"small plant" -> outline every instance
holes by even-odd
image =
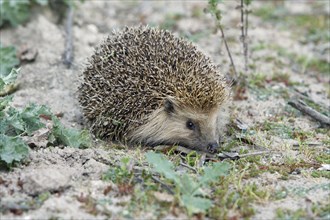
[[[122,158],[120,167],[111,167],[102,177],[102,179],[107,181],[110,180],[115,183],[117,183],[119,184],[131,182],[132,179],[134,175],[133,175],[134,173],[128,169],[129,161],[130,163],[130,158]]]
[[[208,3],[208,8],[205,10],[208,12],[213,16],[215,17],[216,21],[217,28],[220,30],[221,34],[221,36],[225,44],[226,49],[234,72],[233,80],[237,80],[238,76],[234,62],[228,45],[226,38],[221,22],[222,15],[221,11],[217,8],[219,2],[221,2],[221,0],[209,0]]]
[[[227,163],[214,163],[204,168],[204,173],[202,176],[194,178],[187,174],[180,175],[176,172],[175,172],[173,164],[164,158],[164,156],[153,152],[150,152],[146,154],[147,161],[153,166],[153,171],[159,173],[163,176],[170,181],[174,182],[175,186],[175,192],[178,199],[181,205],[187,209],[189,215],[197,213],[205,213],[213,204],[211,200],[207,198],[207,196],[203,190],[204,188],[208,188],[212,182],[215,182],[218,178],[222,176],[226,176],[231,166]]]
[[[29,147],[23,140],[22,136],[33,136],[35,132],[42,128],[45,128],[45,120],[51,120],[52,126],[49,132],[48,141],[48,145],[63,145],[82,148],[90,146],[91,140],[87,131],[79,131],[65,127],[61,124],[59,119],[52,113],[48,107],[31,104],[20,110],[9,105],[13,97],[12,95],[8,95],[7,88],[14,84],[20,69],[12,69],[9,73],[6,73],[9,69],[18,64],[13,55],[15,50],[12,46],[5,48],[0,48],[2,63],[4,67],[1,71],[0,76],[0,94],[4,94],[6,96],[0,97],[0,166],[10,167],[16,162],[23,160],[27,156],[29,151]]]

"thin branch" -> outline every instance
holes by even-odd
[[[288,104],[302,112],[308,115],[321,123],[322,126],[325,126],[330,127],[330,118],[318,112],[312,108],[310,107],[301,100],[290,100],[288,103]]]
[[[246,71],[248,71],[248,26],[249,28],[248,23],[248,15],[249,13],[248,8],[246,8],[245,13],[245,47],[244,54],[246,61],[246,67],[245,65]]]
[[[197,173],[197,170],[193,167],[189,166],[189,165],[182,162],[180,162],[180,165],[189,169],[190,169],[196,173]]]
[[[164,183],[159,179],[156,177],[152,175],[151,177],[152,179],[160,184],[161,184],[161,186],[165,188],[170,194],[174,194],[174,192],[169,186]]]
[[[245,30],[244,25],[245,27],[244,22],[244,5],[243,1],[245,0],[241,0],[241,7],[240,5],[241,13],[241,33],[242,31],[241,38],[242,42],[244,43]]]
[[[236,83],[238,76],[234,62],[229,48],[224,32],[222,27],[219,21],[218,20],[217,25],[221,32],[221,37],[223,38],[227,52],[230,59],[230,61],[234,71],[234,80]]]
[[[220,154],[218,154],[218,157],[223,160],[224,159],[238,160],[239,159],[250,156],[254,156],[268,154],[271,152],[269,151],[257,151],[259,152],[254,152],[245,154],[241,154],[241,156],[239,153],[235,152],[223,152]]]
[[[65,29],[66,35],[65,44],[64,61],[63,61],[67,68],[70,68],[73,61],[73,32],[72,28],[73,24],[73,16],[74,12],[73,7],[72,5],[69,5],[67,9],[67,15]]]
[[[247,16],[248,12],[244,5],[244,0],[241,0],[241,7],[240,5],[241,11],[241,30],[242,34],[241,35],[241,39],[243,47],[244,59],[244,71],[247,72],[248,70],[248,46],[246,40],[247,36],[248,22],[248,18]],[[244,20],[244,16],[245,14],[245,18]]]

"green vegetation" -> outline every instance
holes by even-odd
[[[314,57],[307,57],[309,56],[294,53],[289,50],[278,45],[266,45],[262,43],[258,45],[255,45],[252,49],[252,51],[256,51],[265,49],[267,48],[273,50],[277,52],[278,56],[275,57],[267,57],[266,56],[265,61],[271,61],[269,60],[270,58],[272,62],[278,62],[278,61],[277,57],[285,57],[290,60],[289,61],[290,64],[297,64],[299,67],[301,73],[303,74],[306,72],[310,72],[310,71],[328,75],[330,74],[330,63],[324,60],[318,59]],[[277,80],[282,80],[285,84],[291,86],[296,84],[297,83],[290,82],[286,75],[289,75],[284,73],[283,73],[281,74],[274,74],[275,80],[277,76],[278,75],[282,75],[280,76],[282,77]],[[286,64],[280,64],[283,65],[288,65]]]
[[[310,202],[310,205],[306,207],[297,209],[298,210],[291,210],[283,208],[280,208],[276,210],[276,212],[277,218],[282,219],[291,219],[295,220],[302,219],[329,219],[330,215],[330,202],[328,199],[327,202],[323,203],[314,203]]]
[[[36,5],[43,6],[49,6],[53,8],[57,8],[56,12],[60,14],[63,13],[63,9],[62,5],[64,8],[68,6],[74,6],[80,1],[68,0],[60,0],[56,1],[48,0],[1,0],[0,3],[0,27],[1,27],[6,24],[8,24],[11,26],[15,27],[28,21],[31,15],[31,11],[32,7]],[[81,3],[85,0],[80,0]]]
[[[1,63],[0,68],[0,77],[3,78],[8,76],[11,72],[12,68],[17,66],[19,63],[19,61],[16,56],[16,48],[12,46],[5,47],[0,44],[0,62]],[[7,82],[8,85],[11,82]]]
[[[130,161],[130,158],[122,158],[121,161],[121,165],[112,169],[110,169],[105,173],[103,174],[102,179],[103,180],[107,181],[111,180],[112,182],[121,184],[124,183],[131,182],[133,177],[133,172],[127,169]]]
[[[315,171],[312,171],[312,177],[318,178],[323,177],[330,179],[330,172],[326,170],[319,170]]]
[[[263,125],[262,129],[268,132],[269,132],[270,135],[274,135],[278,136],[282,138],[288,139],[292,139],[294,138],[293,131],[294,133],[293,128],[291,128],[283,123],[279,122],[278,123],[276,122],[266,121]]]
[[[1,13],[0,22],[0,27],[4,25],[5,23],[9,23],[10,25],[15,27],[20,24],[26,22],[29,18],[31,14],[30,9],[33,4],[45,5],[48,4],[48,0],[23,0],[17,1],[7,0],[3,0],[1,1],[0,2],[0,15]]]
[[[305,210],[301,208],[294,211],[287,209],[277,209],[276,212],[277,218],[282,219],[289,219],[296,220],[303,219],[307,218],[307,214]]]
[[[214,163],[211,165],[204,168],[204,173],[198,178],[194,178],[186,174],[180,175],[175,172],[172,164],[161,155],[155,153],[149,152],[146,156],[147,160],[153,167],[153,171],[157,172],[164,176],[168,180],[173,181],[175,186],[176,197],[178,198],[180,204],[186,208],[189,215],[196,213],[203,213],[207,210],[212,206],[212,202],[209,198],[205,198],[206,194],[203,192],[202,188],[204,187],[208,188],[211,183],[216,181],[220,176],[226,176],[228,171],[230,167],[228,163]]]
[[[189,216],[196,215],[206,215],[211,218],[220,219],[227,218],[229,213],[233,213],[238,217],[250,217],[255,213],[251,203],[261,203],[266,201],[270,198],[270,193],[254,183],[247,183],[243,184],[243,180],[251,177],[256,176],[265,171],[261,167],[260,157],[249,157],[232,163],[224,162],[209,163],[198,171],[183,172],[174,168],[174,164],[166,159],[164,155],[151,152],[146,154],[147,161],[152,167],[141,172],[132,171],[132,159],[127,158],[123,158],[119,166],[112,166],[102,177],[103,180],[110,180],[117,185],[119,195],[132,195],[131,200],[127,203],[121,205],[126,205],[125,210],[122,214],[125,217],[133,217],[135,213],[147,212],[152,214],[155,218],[163,216],[174,207],[178,207],[179,212],[185,211]],[[189,161],[193,162],[192,155]]]
[[[293,15],[289,13],[287,9],[282,6],[276,6],[273,4],[265,4],[264,6],[255,10],[252,14],[259,16],[265,21],[271,22],[271,23],[283,26],[284,28],[289,29],[294,31],[301,36],[304,36],[307,43],[312,41],[317,42],[321,41],[324,42],[328,42],[330,39],[330,35],[328,29],[330,22],[326,14],[299,14]]]
[[[0,165],[4,165],[6,167],[11,167],[16,162],[23,160],[28,155],[29,147],[22,139],[23,136],[33,136],[35,132],[42,128],[45,128],[46,118],[52,122],[52,127],[49,133],[48,139],[49,145],[64,145],[81,148],[88,147],[91,143],[89,135],[87,131],[79,131],[72,129],[66,128],[61,124],[59,119],[45,106],[38,106],[34,104],[30,104],[20,110],[10,106],[13,96],[8,95],[8,88],[14,85],[20,69],[13,69],[14,66],[18,65],[18,60],[14,55],[15,47],[0,47],[1,57],[1,61],[2,67],[0,75],[0,94],[4,94],[4,96],[0,98]],[[12,70],[6,73],[10,69]]]
[[[233,215],[237,218],[248,218],[255,214],[255,211],[251,203],[260,203],[268,200],[269,194],[267,191],[260,189],[260,187],[255,184],[240,185],[241,177],[237,177],[240,179],[235,180],[235,177],[240,174],[235,173],[235,176],[233,175],[227,179],[223,179],[222,183],[216,186],[215,194],[215,204],[210,211],[210,217],[216,219],[224,219],[228,218],[229,214]]]

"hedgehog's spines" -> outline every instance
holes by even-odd
[[[140,26],[136,28],[125,27],[122,31],[112,33],[96,50],[83,74],[84,80],[80,87],[79,100],[85,115],[92,125],[92,131],[102,138],[121,141],[133,131],[146,123],[150,115],[157,109],[162,109],[166,98],[171,97],[176,100],[179,106],[196,110],[198,112],[208,112],[218,108],[229,98],[228,86],[223,78],[218,76],[218,70],[207,57],[197,50],[194,45],[176,37],[169,32],[153,28]]]

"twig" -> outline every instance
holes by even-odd
[[[237,82],[238,76],[235,65],[233,61],[225,35],[221,24],[221,11],[217,9],[217,7],[218,1],[214,1],[210,0],[208,4],[209,4],[209,8],[208,8],[210,13],[215,16],[217,28],[221,31],[221,36],[223,39],[228,55],[230,59],[231,65],[232,66],[234,71],[234,75],[231,80],[232,80],[232,84],[236,84]]]
[[[180,165],[189,169],[190,169],[196,173],[197,173],[197,170],[195,168],[188,165],[182,162],[180,162]]]
[[[316,103],[316,101],[315,101],[305,93],[298,90],[299,89],[294,88],[293,91],[294,95],[298,97],[292,97],[294,98],[298,98],[304,101],[306,101],[314,103],[318,105],[322,108],[325,109],[329,109],[330,107],[329,105],[327,106],[322,103]]]
[[[247,72],[248,68],[247,48],[246,38],[247,36],[247,17],[246,15],[244,20],[244,14],[247,15],[247,11],[244,7],[244,0],[241,0],[241,7],[240,5],[241,11],[241,32],[242,32],[241,36],[241,40],[243,45],[244,61],[244,67],[245,73]]]
[[[151,176],[153,180],[161,184],[169,193],[174,194],[174,192],[169,186],[164,183],[159,179],[156,177],[152,175],[153,176]]]
[[[259,155],[268,154],[271,152],[269,151],[257,151],[259,152],[255,152],[244,154],[239,155],[237,152],[224,152],[220,154],[218,154],[218,157],[222,159],[228,159],[235,160],[250,156],[255,156]]]
[[[63,63],[68,67],[66,68],[70,68],[73,61],[73,32],[72,28],[73,24],[73,6],[71,5],[70,4],[67,8],[67,16],[65,28],[66,35],[65,44],[64,60]]]
[[[248,71],[248,41],[247,43],[248,37],[248,16],[249,12],[247,8],[245,10],[245,37],[244,42],[245,40],[245,46],[244,44],[245,48],[244,50],[245,62],[245,70]]]
[[[238,78],[238,74],[237,74],[235,65],[232,57],[231,54],[226,38],[222,27],[219,20],[218,19],[217,25],[219,29],[221,32],[221,37],[223,38],[227,52],[230,59],[230,61],[234,71],[234,80],[232,81],[236,82]]]
[[[303,144],[309,147],[312,147],[323,146],[323,143],[305,143]],[[295,148],[298,147],[299,147],[302,145],[298,143],[295,143],[291,145]]]
[[[248,23],[248,16],[249,12],[248,8],[246,8],[245,13],[245,36],[248,37],[248,26],[249,28]]]
[[[301,144],[297,143],[293,143],[295,144],[292,144],[292,150],[299,150],[301,147],[302,146],[310,147],[315,148],[323,148],[324,146],[324,144],[322,143],[305,143]]]
[[[241,6],[240,4],[241,14],[241,30],[242,34],[241,35],[241,39],[243,40],[245,35],[244,22],[244,5],[243,1],[245,0],[241,0]]]
[[[290,100],[288,103],[288,104],[302,112],[308,115],[321,123],[322,126],[325,126],[330,127],[330,118],[318,112],[304,103],[302,100]]]

